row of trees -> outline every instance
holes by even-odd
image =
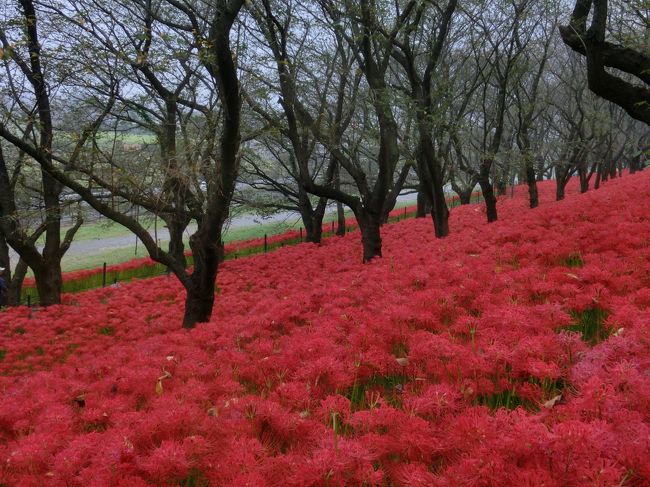
[[[636,170],[647,145],[647,127],[626,116],[623,110],[592,95],[594,73],[612,76],[605,68],[614,56],[601,53],[601,71],[594,71],[590,45],[606,44],[631,51],[636,47],[620,47],[639,31],[644,5],[619,4],[606,41],[588,41],[586,51],[574,42],[593,36],[584,26],[593,2],[578,1],[569,26],[556,33],[564,7],[548,0],[449,1],[315,0],[205,1],[199,0],[17,0],[0,23],[0,57],[5,75],[0,83],[0,261],[8,262],[8,246],[21,256],[11,280],[15,297],[28,266],[33,269],[42,305],[59,303],[62,284],[60,261],[83,222],[81,210],[62,238],[62,214],[76,199],[136,233],[153,259],[167,266],[187,290],[184,327],[209,320],[214,302],[215,282],[222,249],[222,232],[233,198],[263,210],[288,209],[300,212],[309,241],[320,242],[323,216],[330,201],[353,212],[360,226],[365,263],[382,254],[381,227],[403,190],[418,191],[422,212],[427,208],[437,237],[449,235],[446,194],[451,186],[465,204],[478,184],[484,196],[489,223],[498,219],[496,194],[512,183],[527,181],[532,208],[538,205],[536,184],[541,178],[556,177],[559,199],[571,175],[578,174],[585,192],[591,180],[615,176],[621,162]],[[163,219],[170,231],[170,245],[163,249],[125,206],[140,208]],[[189,271],[182,235],[193,220],[198,227],[189,240],[194,265]],[[128,139],[141,136],[138,151],[128,150]],[[618,99],[612,100],[638,119],[646,121]],[[618,80],[636,88],[624,73]]]

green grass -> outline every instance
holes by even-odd
[[[531,412],[535,412],[539,411],[542,405],[538,402],[525,399],[519,396],[516,392],[516,386],[524,384],[528,382],[537,386],[541,389],[542,395],[542,403],[558,395],[565,394],[571,387],[562,379],[555,380],[547,379],[540,379],[531,375],[528,379],[513,381],[511,389],[504,390],[497,393],[480,395],[475,400],[476,404],[488,407],[491,411],[495,411],[499,409],[505,409],[512,410],[521,407]]]
[[[377,392],[393,406],[399,406],[401,403],[401,393],[405,385],[409,383],[410,379],[405,375],[389,375],[383,376],[375,375],[366,380],[355,380],[354,385],[344,394],[350,401],[351,409],[354,411],[370,409],[377,405],[372,403],[374,398],[378,399],[379,396],[373,396],[372,392]]]
[[[605,324],[607,318],[609,313],[605,310],[598,307],[594,307],[580,312],[574,311],[570,313],[573,319],[573,324],[563,328],[565,330],[580,333],[583,340],[593,346],[605,340],[612,334],[613,330]]]
[[[527,408],[524,401],[516,393],[514,389],[512,390],[507,390],[487,395],[478,396],[476,403],[487,407],[493,411],[502,408],[510,410],[513,410],[520,406]]]
[[[115,329],[113,326],[104,326],[106,327],[101,327],[99,330],[99,334],[106,336],[112,336],[114,335],[116,330]]]
[[[78,230],[74,237],[74,241],[81,241],[94,240],[129,235],[133,233],[130,230],[123,226],[111,220],[105,219],[101,219],[97,221],[84,223]],[[154,217],[148,215],[138,219],[142,226],[147,229],[154,229]],[[71,225],[66,225],[61,227],[61,237],[63,238]],[[158,222],[158,228],[163,228],[165,224],[159,217]],[[45,237],[42,236],[37,242],[42,245]]]
[[[110,220],[103,219],[99,221],[85,224],[80,227],[74,239],[76,241],[93,240],[128,235],[133,233],[130,230],[123,226]],[[154,217],[147,215],[139,219],[140,224],[147,229],[154,229]],[[158,228],[163,228],[165,223],[158,217]],[[68,227],[62,230],[63,235]]]
[[[571,268],[580,268],[584,266],[584,261],[582,256],[580,252],[577,251],[572,253],[560,262],[564,265]]]
[[[125,144],[153,144],[157,143],[157,136],[154,134],[141,134],[129,132],[119,132],[117,133],[109,131],[98,132],[98,140],[105,142],[112,142],[114,138],[116,138]]]

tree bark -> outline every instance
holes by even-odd
[[[529,205],[531,209],[538,207],[539,203],[539,197],[536,176],[532,161],[527,161],[525,169],[526,173],[526,179],[528,187],[529,195]]]
[[[362,237],[363,255],[363,262],[367,263],[376,257],[382,257],[382,244],[380,232],[381,222],[380,214],[373,214],[363,210],[355,213]]]
[[[21,295],[23,283],[28,270],[28,267],[24,260],[19,259],[13,274],[8,283],[8,300],[7,304],[10,306],[19,306],[21,303]]]
[[[192,328],[198,323],[203,323],[209,321],[213,309],[215,297],[215,284],[217,273],[218,252],[214,252],[214,255],[208,260],[216,262],[214,267],[206,267],[205,263],[201,263],[194,271],[186,288],[185,308],[182,326],[187,329]]]
[[[497,221],[498,217],[497,208],[497,201],[492,184],[491,183],[489,175],[489,171],[492,165],[491,159],[488,163],[484,162],[481,166],[481,169],[479,175],[479,183],[486,206],[487,220],[490,223]]]
[[[322,239],[322,227],[323,215],[313,211],[309,213],[303,213],[301,210],[301,218],[303,222],[305,229],[306,236],[305,237],[306,241],[311,243],[320,244]]]
[[[589,189],[589,179],[587,176],[587,172],[585,168],[584,167],[580,167],[578,171],[579,172],[580,186],[580,190],[581,194],[582,194],[586,193]]]
[[[215,188],[208,196],[207,211],[197,230],[190,238],[190,245],[194,260],[194,269],[191,275],[178,275],[187,292],[183,324],[183,328],[192,328],[198,323],[207,322],[211,315],[215,298],[215,285],[218,269],[223,225],[227,218],[236,180],[239,170],[239,152],[241,140],[240,124],[241,118],[241,95],[236,67],[230,45],[230,33],[232,25],[243,4],[243,0],[232,0],[227,7],[215,15],[214,22],[210,30],[210,49],[212,56],[206,62],[206,66],[217,82],[219,92],[224,101],[224,121],[219,143],[220,164],[215,168],[213,184]]]
[[[602,164],[600,161],[597,165],[596,175],[596,179],[594,185],[594,189],[597,190],[600,188],[600,185],[602,177]]]
[[[426,218],[427,214],[431,212],[431,205],[428,203],[426,195],[421,187],[417,194],[417,201],[416,218]]]
[[[321,244],[322,234],[322,226],[327,200],[326,198],[320,198],[319,202],[314,209],[308,194],[304,189],[300,189],[298,195],[298,207],[306,234],[306,241],[317,244]]]
[[[433,194],[432,216],[434,225],[435,234],[437,238],[443,238],[449,235],[449,211],[445,197],[442,173],[439,162],[435,161],[433,164],[432,188]]]
[[[565,197],[565,189],[567,184],[569,180],[570,172],[568,168],[561,168],[557,170],[556,177],[556,201],[562,201]]]
[[[62,286],[63,282],[61,272],[60,261],[45,262],[41,265],[33,269],[39,297],[39,306],[47,306],[55,304],[60,304],[61,300]]]
[[[459,199],[461,205],[468,205],[471,203],[472,187],[467,190],[458,192]]]
[[[497,187],[497,195],[500,196],[505,196],[507,193],[507,185],[504,179],[500,178],[499,178],[496,185]]]
[[[585,56],[587,63],[588,86],[593,93],[620,106],[632,117],[650,125],[650,91],[647,87],[650,83],[650,57],[644,52],[606,41],[608,13],[608,0],[576,0],[569,26],[561,26],[559,30],[564,43],[577,52]],[[631,75],[642,81],[643,86],[610,73],[605,67],[615,68]],[[587,29],[587,22],[590,18],[590,25]]]
[[[434,227],[435,236],[438,238],[443,238],[449,235],[449,227],[448,222],[449,212],[444,192],[443,178],[440,163],[437,159],[435,154],[435,150],[430,137],[430,131],[425,120],[420,120],[419,126],[419,131],[420,137],[418,150],[416,156],[418,164],[418,171],[421,181],[421,187],[431,206],[431,214]]]
[[[187,267],[187,261],[185,255],[185,247],[183,241],[183,236],[184,232],[187,227],[188,222],[180,221],[172,216],[166,221],[169,232],[170,240],[169,239],[168,253],[184,267]]]
[[[190,238],[190,245],[194,259],[194,270],[190,276],[186,276],[183,283],[186,290],[186,298],[183,322],[183,328],[193,328],[196,324],[209,321],[213,308],[215,296],[216,277],[218,272],[220,248],[220,239],[215,238],[216,234],[220,235],[222,223],[225,218],[214,218],[215,226],[203,224]]]
[[[609,178],[610,171],[609,164],[610,164],[608,160],[605,160],[599,167],[599,169],[601,177],[601,182],[607,182]]]
[[[337,201],[337,225],[336,236],[344,236],[346,233],[346,229],[345,214],[343,204],[339,201]]]

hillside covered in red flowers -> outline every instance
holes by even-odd
[[[642,173],[607,182],[603,188],[579,196],[574,188],[564,202],[552,202],[552,182],[542,186],[542,205],[529,211],[524,192],[500,203],[500,221],[487,226],[482,206],[472,205],[452,210],[450,238],[435,240],[430,219],[410,220],[384,227],[384,257],[362,266],[359,234],[327,239],[321,247],[305,244],[227,263],[219,275],[217,305],[211,322],[190,331],[180,330],[183,296],[179,283],[167,276],[65,297],[65,304],[41,310],[20,308],[0,313],[0,484],[28,486],[178,485],[249,486],[366,485],[370,486],[573,485],[650,485],[650,175]]]

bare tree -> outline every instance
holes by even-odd
[[[540,99],[543,94],[543,85],[548,60],[552,53],[553,41],[557,23],[556,18],[551,17],[547,19],[542,19],[539,26],[539,38],[535,39],[529,44],[528,49],[523,50],[521,37],[517,36],[514,40],[523,51],[522,58],[523,72],[513,90],[514,97],[516,104],[516,117],[517,121],[516,142],[523,161],[525,179],[528,186],[530,208],[537,208],[539,201],[535,163],[540,160],[539,147],[541,141],[533,141],[531,134],[534,124],[539,120],[541,111],[546,108]]]
[[[176,215],[181,222],[189,218],[197,221],[197,230],[190,238],[194,269],[188,274],[184,257],[180,257],[176,251],[168,252],[162,249],[143,226],[132,216],[104,202],[93,193],[87,182],[107,188],[115,195],[147,208],[149,204],[146,195],[129,192],[76,164],[71,164],[70,157],[55,150],[48,152],[16,135],[6,124],[0,125],[0,136],[36,160],[50,177],[74,190],[80,197],[97,211],[130,229],[142,242],[153,259],[167,266],[183,284],[187,292],[183,327],[191,327],[210,318],[215,296],[215,282],[219,261],[222,227],[227,217],[239,166],[241,100],[237,68],[231,46],[231,30],[243,5],[243,0],[218,1],[211,5],[192,5],[172,0],[156,3],[146,0],[134,2],[106,4],[100,12],[104,17],[91,23],[98,4],[89,0],[89,3],[61,4],[50,2],[44,6],[49,15],[59,15],[70,26],[90,33],[97,39],[106,34],[106,25],[115,25],[127,32],[130,20],[135,17],[140,36],[129,37],[130,43],[115,48],[115,52],[108,51],[115,60],[129,65],[140,73],[154,90],[145,93],[155,93],[165,101],[165,118],[168,138],[162,143],[163,159],[169,164],[163,178],[163,186],[156,191],[159,201],[156,212]],[[187,46],[183,56],[177,57],[180,63],[188,59],[198,60],[196,71],[192,69],[185,75],[189,78],[198,71],[206,90],[218,94],[219,107],[205,110],[207,139],[200,157],[200,168],[207,177],[205,197],[202,201],[192,191],[188,180],[179,174],[181,166],[175,160],[176,110],[171,106],[186,101],[181,90],[157,86],[163,83],[155,74],[159,65],[152,49],[155,41],[162,51],[169,49],[168,38],[171,29],[176,35],[172,39]],[[40,53],[41,47],[38,43],[36,22],[32,21],[33,30],[28,33],[30,41]],[[80,10],[79,16],[69,12],[71,8]],[[195,100],[189,100],[187,105],[193,105]]]
[[[55,129],[50,91],[53,87],[47,85],[46,78],[51,73],[47,71],[42,54],[35,8],[32,0],[21,0],[16,12],[18,28],[11,29],[9,21],[0,26],[0,43],[5,54],[3,60],[6,82],[3,86],[4,98],[9,105],[4,107],[4,120],[0,121],[0,130],[6,131],[8,126],[12,126],[15,140],[20,142],[17,149],[9,150],[0,145],[0,230],[3,242],[8,244],[19,254],[21,261],[14,278],[10,280],[12,301],[16,303],[27,265],[34,271],[40,304],[45,306],[60,303],[62,287],[61,261],[82,221],[80,217],[61,239],[62,207],[60,197],[63,186],[45,170],[31,167],[30,154],[19,147],[26,144],[39,153],[39,157],[48,164],[52,163]],[[22,206],[17,192],[21,177],[27,172],[31,181],[37,173],[39,178],[32,188],[32,192],[43,215],[43,219],[35,224],[25,217],[31,203],[23,198]],[[79,134],[77,142],[70,156],[72,162],[105,115],[104,111]],[[43,249],[39,251],[36,242],[42,233],[45,239]],[[5,267],[10,268],[7,251],[3,258]],[[61,79],[53,80],[53,84],[60,84]]]
[[[620,106],[632,117],[650,125],[650,58],[645,52],[645,46],[630,45],[630,39],[644,39],[643,32],[647,31],[648,19],[647,8],[637,8],[633,5],[626,5],[634,2],[619,2],[617,6],[619,10],[619,18],[618,27],[622,26],[620,20],[625,14],[622,9],[630,9],[628,28],[620,29],[621,37],[615,36],[609,31],[611,39],[608,41],[608,0],[576,0],[569,24],[559,28],[564,42],[575,51],[585,56],[587,63],[587,77],[590,89],[596,94]],[[613,68],[631,76],[629,77],[614,74],[606,68]],[[587,29],[587,22],[591,14],[591,21]]]
[[[395,46],[391,53],[393,57],[401,66],[405,72],[409,87],[408,94],[411,100],[417,124],[418,138],[416,153],[417,166],[422,190],[431,207],[432,216],[436,237],[446,237],[449,232],[448,218],[449,214],[444,191],[444,173],[440,155],[436,153],[433,134],[436,120],[440,120],[440,106],[444,104],[440,99],[445,96],[444,89],[436,90],[434,86],[434,77],[439,67],[458,2],[454,0],[450,0],[444,8],[438,5],[434,7],[426,2],[419,3],[413,14],[405,18],[405,26],[396,32],[382,32]]]

